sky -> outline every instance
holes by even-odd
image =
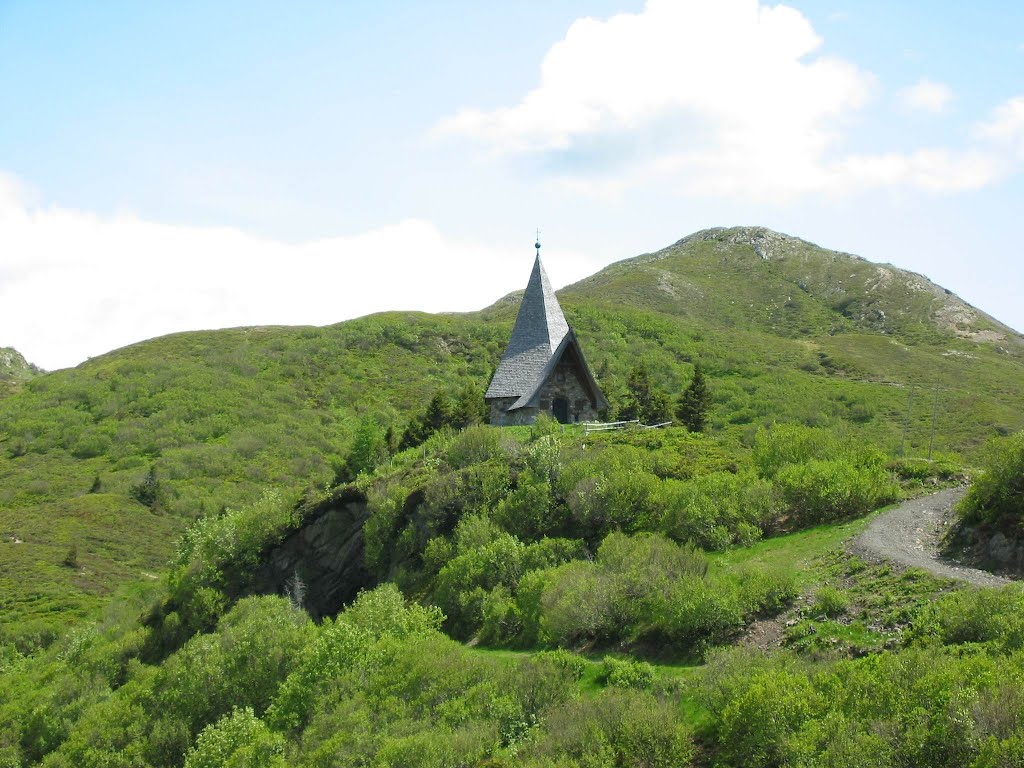
[[[80,2],[0,0],[0,341],[47,370],[71,366],[118,347],[170,332],[245,325],[326,324],[383,310],[461,311],[479,309],[525,284],[532,266],[534,230],[540,227],[545,266],[556,287],[571,283],[614,261],[660,249],[695,231],[714,226],[759,225],[921,273],[1016,329],[1024,329],[1024,261],[1020,231],[1024,198],[1024,4],[1011,2],[797,0],[775,5],[749,0],[570,0],[504,3],[424,2]]]

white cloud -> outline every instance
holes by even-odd
[[[542,60],[540,83],[516,104],[488,111],[468,107],[436,124],[435,134],[477,139],[498,154],[533,155],[561,183],[578,192],[613,198],[627,188],[663,179],[688,194],[717,195],[776,201],[810,193],[837,194],[879,186],[901,185],[934,190],[974,189],[993,180],[993,165],[976,152],[934,148],[866,156],[842,152],[846,128],[870,98],[875,78],[852,62],[821,54],[822,41],[806,17],[792,7],[762,5],[756,0],[649,0],[642,13],[576,21]],[[933,107],[949,96],[932,83],[931,93],[917,95]]]
[[[797,128],[818,135],[821,118],[839,114],[864,102],[871,78],[844,61],[826,58],[802,61],[822,44],[809,23],[799,12],[784,6],[762,7],[754,0],[651,0],[641,14],[620,14],[604,22],[588,18],[576,21],[543,60],[540,86],[526,95],[518,105],[489,112],[469,108],[441,122],[438,131],[480,137],[506,150],[561,149],[587,134],[633,129],[654,118],[676,111],[690,111],[748,139],[765,128],[766,119],[779,128]]]
[[[858,187],[865,189],[905,184],[920,189],[936,192],[947,192],[982,188],[1000,176],[1001,165],[992,154],[979,150],[953,152],[943,149],[921,149],[910,153],[894,153],[870,155],[855,155],[846,157],[833,171],[838,179],[850,188]]]
[[[942,113],[953,99],[953,92],[949,86],[923,78],[915,84],[899,91],[897,97],[904,109],[937,113]]]
[[[327,324],[381,310],[463,311],[481,308],[507,292],[524,286],[532,263],[531,242],[511,250],[444,237],[430,222],[412,219],[359,234],[292,245],[258,237],[233,228],[169,226],[125,214],[107,217],[65,208],[32,206],[22,198],[16,178],[0,174],[0,346],[15,346],[33,362],[49,369],[70,366],[119,346],[163,334],[185,330],[267,324]],[[563,284],[589,274],[594,266],[579,254],[553,249],[545,263],[554,283]]]
[[[975,129],[975,135],[980,139],[1016,153],[1018,159],[1024,161],[1024,96],[1017,96],[1006,101],[997,107],[993,112],[990,119],[977,125]]]

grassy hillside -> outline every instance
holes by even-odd
[[[563,291],[563,304],[581,309],[576,325],[588,329],[588,354],[618,373],[629,364],[630,350],[639,353],[673,387],[679,387],[671,374],[687,372],[672,362],[698,360],[730,382],[717,388],[718,426],[779,416],[813,422],[860,409],[861,422],[875,421],[876,433],[891,440],[891,426],[905,409],[910,386],[929,390],[926,404],[918,400],[917,415],[929,416],[936,386],[939,390],[939,413],[970,414],[967,424],[951,419],[937,430],[948,448],[964,450],[994,432],[1006,435],[1020,427],[1012,399],[1024,393],[1021,372],[1024,361],[1024,338],[921,276],[815,246],[797,239],[754,227],[706,231],[689,236],[663,251],[620,262]],[[618,315],[640,338],[624,339],[626,328],[590,320],[588,314],[611,307],[621,314],[625,305],[634,311]],[[785,390],[795,393],[809,388],[802,410],[786,403]]]
[[[361,416],[369,414],[397,432],[438,391],[485,385],[507,339],[518,304],[504,301],[479,312],[458,315],[382,314],[323,328],[254,328],[170,335],[110,353],[70,370],[33,377],[0,404],[0,627],[53,626],[91,609],[122,582],[161,571],[177,535],[189,520],[252,501],[271,486],[294,498],[321,488],[336,476]],[[630,368],[643,361],[656,384],[674,396],[687,384],[697,361],[705,367],[714,399],[710,428],[729,445],[749,444],[758,425],[777,421],[853,431],[892,456],[901,446],[908,401],[914,395],[906,437],[909,455],[927,454],[936,412],[934,450],[970,456],[987,437],[1024,428],[1024,367],[1020,337],[919,276],[880,266],[764,230],[738,229],[701,232],[657,253],[621,262],[561,292],[562,303],[610,400],[621,401]],[[152,469],[152,494],[139,493]]]
[[[174,335],[139,344],[91,360],[74,369],[36,377],[0,405],[0,627],[32,618],[62,624],[68,611],[78,614],[91,608],[120,583],[162,570],[186,521],[255,499],[269,486],[295,496],[331,482],[361,412],[400,422],[434,391],[462,378],[483,381],[501,344],[501,330],[445,316],[391,314],[367,318],[327,328],[255,328]],[[134,497],[152,468],[159,486],[156,500],[147,506]],[[64,564],[70,549],[77,550],[74,565]]]
[[[230,515],[207,518],[192,528],[164,580],[126,590],[96,622],[84,622],[50,647],[27,657],[0,643],[0,765],[162,768],[213,766],[554,766],[918,766],[922,768],[1015,765],[1019,752],[1021,591],[965,590],[915,571],[900,573],[844,554],[841,541],[866,521],[818,522],[861,512],[892,491],[892,478],[875,450],[825,429],[789,425],[760,430],[750,451],[721,435],[696,435],[677,429],[586,437],[548,424],[516,429],[481,427],[434,435],[424,446],[401,453],[356,483],[371,504],[366,547],[374,566],[398,581],[364,592],[336,617],[314,624],[302,609],[303,594],[242,596],[266,546],[300,525],[306,512],[273,495]],[[763,529],[814,527],[757,541]]]

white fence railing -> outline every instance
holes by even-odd
[[[669,426],[674,422],[668,421],[656,424],[648,425],[641,424],[638,420],[631,420],[627,421],[605,422],[580,422],[584,429],[584,434],[588,434],[592,432],[597,432],[618,430],[630,428],[654,429]]]

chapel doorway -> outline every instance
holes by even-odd
[[[569,404],[567,398],[558,397],[553,400],[552,405],[552,414],[558,422],[564,424],[569,423]]]

